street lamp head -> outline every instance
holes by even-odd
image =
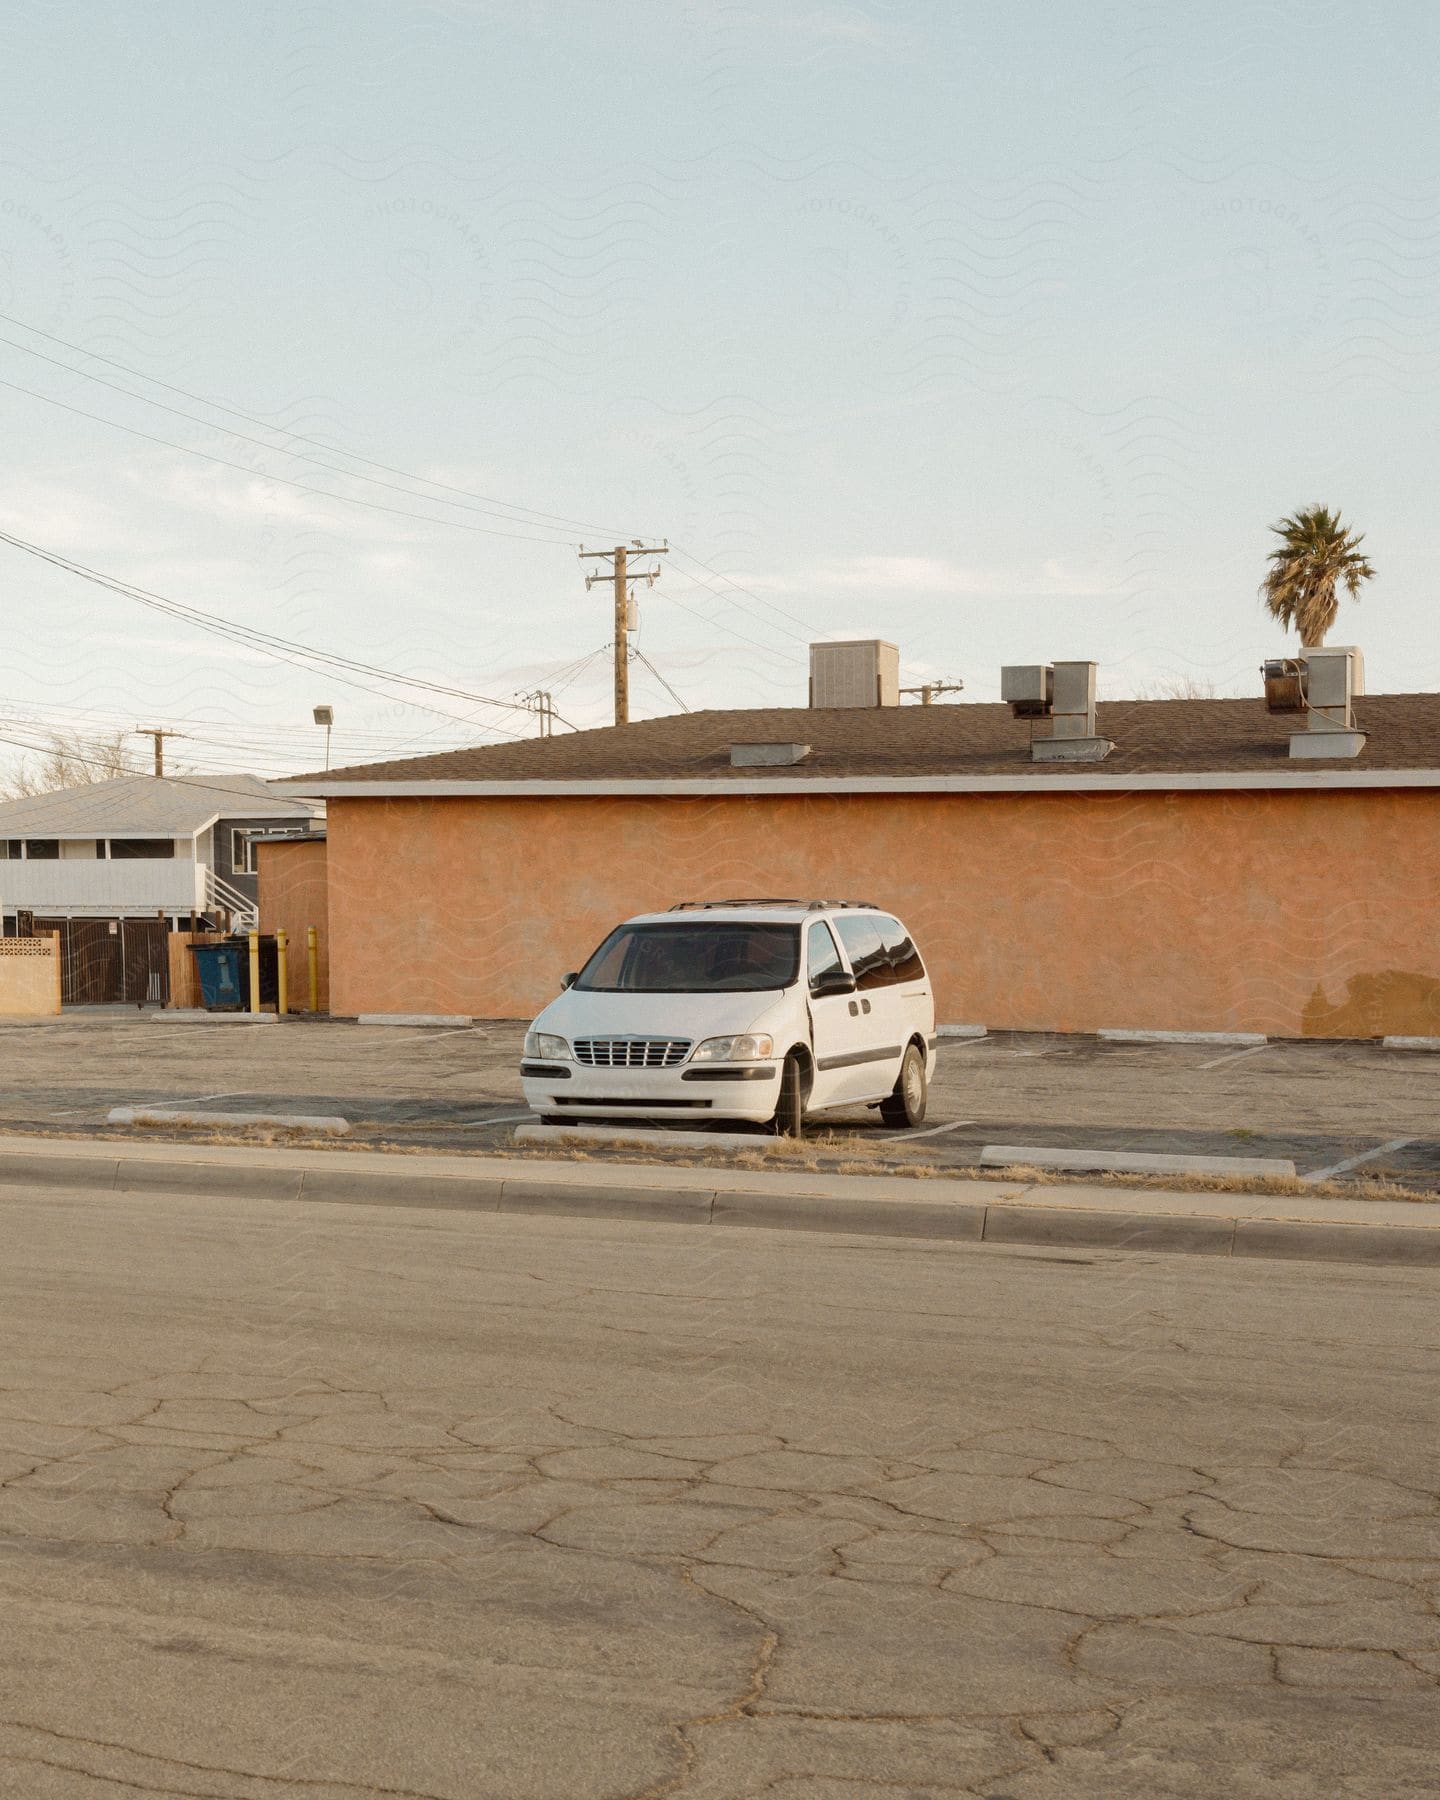
[[[329,728],[333,725],[334,715],[333,707],[329,705],[318,705],[313,710],[313,716],[315,724]]]

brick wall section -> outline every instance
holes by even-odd
[[[61,1012],[61,984],[59,942],[55,935],[40,937],[10,938],[0,939],[0,1016],[22,1017],[53,1016]]]
[[[934,975],[939,1019],[1018,1029],[1089,1031],[1102,1027],[1260,1031],[1284,1036],[1440,1035],[1440,793],[1422,790],[668,798],[331,799],[328,827],[335,1011],[460,1013],[494,1017],[530,1017],[620,918],[681,899],[753,894],[856,896],[898,913],[914,930]]]
[[[327,843],[322,839],[258,844],[260,930],[268,935],[283,927],[288,935],[288,995],[290,1011],[308,1011],[307,928],[314,924],[319,938],[319,1002],[322,1013],[330,1010],[330,928],[327,885]]]

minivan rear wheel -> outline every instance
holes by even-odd
[[[880,1105],[881,1116],[886,1125],[898,1128],[919,1126],[925,1118],[928,1099],[928,1086],[924,1058],[917,1044],[911,1043],[906,1050],[895,1089]]]
[[[777,1136],[798,1137],[804,1134],[804,1089],[803,1072],[799,1058],[793,1053],[787,1056],[781,1070],[779,1099],[771,1123],[772,1132]]]

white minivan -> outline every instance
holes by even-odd
[[[934,1002],[925,966],[906,928],[892,916],[864,903],[815,900],[732,900],[684,903],[668,912],[636,916],[615,929],[535,1020],[525,1039],[521,1073],[526,1104],[548,1124],[583,1118],[760,1121],[787,1135],[799,1135],[806,1115],[833,1108],[877,1104],[887,1125],[914,1126],[923,1121],[936,1046]]]

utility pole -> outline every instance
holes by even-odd
[[[580,552],[581,559],[608,560],[612,562],[611,574],[600,571],[586,577],[587,590],[597,582],[613,579],[614,610],[614,724],[629,723],[629,676],[630,582],[643,579],[651,587],[659,575],[659,568],[631,573],[628,564],[631,555],[648,556],[668,553],[668,542],[659,547],[647,547],[639,540],[633,540],[631,545],[617,545],[610,551]]]
[[[518,696],[521,704],[538,715],[539,723],[539,734],[543,739],[553,735],[553,724],[555,713],[553,702],[553,696],[550,691],[538,689]]]
[[[137,727],[134,734],[151,737],[154,745],[154,774],[157,779],[164,776],[164,742],[167,738],[180,737],[187,735],[172,730],[150,727]]]
[[[935,696],[949,692],[958,692],[963,690],[964,685],[962,681],[941,681],[914,687],[900,688],[901,695],[920,695],[921,705],[928,706],[932,704]]]

